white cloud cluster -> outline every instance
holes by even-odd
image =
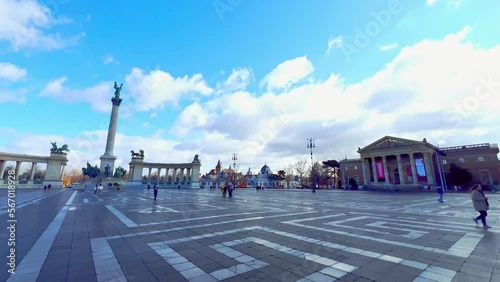
[[[140,110],[158,113],[166,102],[175,102],[187,95],[194,99],[177,117],[175,125],[169,128],[169,139],[159,138],[165,128],[149,120],[148,128],[157,129],[158,136],[152,138],[117,134],[115,153],[124,165],[129,161],[129,150],[145,149],[147,161],[170,162],[189,162],[195,154],[199,154],[203,164],[202,171],[210,171],[220,157],[225,167],[229,165],[233,153],[238,154],[238,166],[245,171],[249,166],[255,171],[266,163],[275,171],[301,159],[309,159],[306,139],[315,138],[314,160],[319,160],[357,157],[356,150],[386,135],[390,135],[419,140],[425,137],[430,142],[447,146],[485,142],[498,142],[500,136],[498,132],[500,96],[500,71],[492,62],[500,61],[500,45],[485,49],[467,41],[471,28],[467,25],[462,30],[438,40],[424,40],[410,46],[403,46],[392,60],[372,76],[355,83],[346,83],[337,73],[320,82],[313,77],[314,66],[305,56],[283,62],[265,76],[261,83],[268,91],[253,93],[246,90],[252,71],[245,69],[234,69],[225,81],[212,89],[201,75],[177,78],[162,70],[148,72],[135,68],[127,77],[127,94],[134,100]],[[55,95],[77,96],[82,93],[103,92],[108,100],[111,84],[82,90],[74,90],[63,87],[62,78],[48,86],[44,93]],[[104,149],[105,133],[95,133],[100,138],[94,138],[92,150],[77,149],[70,154],[81,152],[80,164],[74,157],[74,165],[81,168],[83,158],[89,158],[96,162]],[[16,145],[24,143],[17,139],[8,145],[20,152],[29,148]],[[77,147],[86,137],[81,136],[64,142]],[[46,154],[47,148],[43,146],[37,153]],[[226,91],[217,92],[226,87]]]
[[[326,51],[326,55],[329,55],[333,47],[342,47],[343,42],[343,38],[342,36],[338,36],[334,38],[333,37],[328,40],[327,46],[328,46]]]
[[[3,79],[8,80],[12,82],[18,81],[23,79],[26,77],[27,73],[26,69],[21,68],[13,64],[9,63],[1,63],[0,61],[0,80]]]
[[[282,89],[287,88],[300,81],[310,75],[314,70],[313,66],[306,56],[304,56],[289,60],[288,60],[280,64],[272,71],[265,76],[261,83],[261,86],[267,86],[268,91],[278,90]]]
[[[113,82],[103,82],[91,87],[83,89],[74,89],[67,87],[63,84],[67,81],[67,77],[62,77],[49,82],[39,95],[42,97],[51,97],[67,103],[77,103],[82,102],[91,104],[93,110],[101,112],[106,112],[111,110],[111,105],[109,102],[110,97],[109,93],[114,93],[112,88]]]
[[[8,89],[8,86],[13,83],[25,80],[27,74],[27,70],[13,64],[9,63],[4,63],[0,62],[0,103],[7,102],[25,102],[25,90],[21,89],[14,91]]]
[[[0,41],[7,41],[15,52],[24,49],[34,49],[49,50],[60,49],[73,44],[77,43],[84,34],[68,37],[64,37],[57,33],[47,33],[46,30],[58,24],[67,23],[71,21],[66,18],[55,18],[49,8],[36,1],[28,0],[2,0],[0,3]]]
[[[207,85],[201,74],[196,74],[191,77],[187,76],[175,78],[170,74],[161,70],[155,70],[148,73],[144,70],[138,68],[134,68],[131,73],[127,75],[125,80],[128,87],[128,92],[136,104],[137,110],[141,111],[156,110],[160,110],[164,108],[165,103],[169,102],[176,104],[183,96],[188,95],[195,97],[198,95],[209,96],[215,91]]]
[[[251,70],[248,68],[241,68],[237,69],[233,69],[229,77],[223,82],[217,84],[217,94],[225,94],[237,91],[245,90],[248,85],[252,82],[253,75]]]

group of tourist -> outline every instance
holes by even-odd
[[[229,197],[232,197],[232,195],[234,188],[231,186],[232,185],[227,183],[221,187],[222,195],[224,197],[226,197],[226,193],[228,193]]]

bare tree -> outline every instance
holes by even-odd
[[[303,185],[304,178],[306,177],[308,170],[308,161],[306,160],[301,160],[294,164],[294,168],[300,178],[300,184]]]
[[[294,178],[294,170],[293,165],[287,165],[284,170],[286,173],[285,179],[287,184],[287,188],[289,188],[290,184],[290,182],[292,182]]]

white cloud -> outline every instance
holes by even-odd
[[[330,38],[328,41],[328,46],[326,51],[325,54],[328,55],[330,54],[332,48],[335,47],[342,47],[343,43],[343,38],[342,36],[338,36],[334,38]]]
[[[241,68],[237,69],[233,69],[230,75],[227,80],[222,83],[218,83],[216,89],[217,87],[217,93],[219,94],[237,91],[244,90],[250,83],[252,79],[252,71],[247,68]]]
[[[137,110],[144,111],[159,109],[163,109],[164,105],[169,102],[175,104],[186,95],[191,95],[195,97],[199,95],[207,96],[213,93],[214,90],[208,86],[201,74],[196,74],[191,77],[187,76],[175,78],[168,73],[161,70],[155,70],[148,73],[142,69],[134,68],[131,73],[127,75],[125,80],[128,91],[136,104]]]
[[[109,64],[111,63],[118,64],[120,63],[116,61],[112,55],[106,55],[105,57],[104,55],[103,62],[105,64]]]
[[[500,103],[500,71],[492,62],[500,61],[500,45],[485,50],[467,41],[472,29],[467,25],[462,30],[438,40],[424,40],[413,45],[402,48],[393,59],[373,75],[355,83],[348,84],[338,74],[332,74],[324,81],[306,81],[292,86],[287,84],[301,76],[281,80],[278,84],[288,86],[282,93],[251,93],[243,90],[219,95],[193,102],[178,115],[174,127],[162,128],[162,121],[151,120],[151,127],[156,130],[154,137],[146,137],[117,135],[115,153],[119,158],[119,163],[125,165],[130,159],[130,150],[145,149],[147,162],[190,162],[195,154],[199,154],[202,162],[202,172],[208,172],[220,158],[225,168],[230,164],[233,152],[238,155],[237,167],[245,171],[250,167],[255,172],[266,162],[274,172],[300,159],[309,159],[309,152],[306,146],[306,138],[315,138],[314,160],[320,160],[358,157],[356,150],[386,135],[391,135],[418,140],[425,138],[430,142],[448,146],[488,142],[494,143],[500,140],[498,111]],[[71,166],[84,166],[86,158],[96,164],[104,150],[106,135],[105,131],[93,130],[72,139],[62,139],[61,144],[68,143],[72,152]],[[60,141],[53,136],[42,137],[8,135],[13,137],[0,151],[27,153],[32,151],[33,140],[43,144],[37,152],[47,154],[49,149],[46,139]],[[156,75],[142,73],[142,78]],[[153,91],[150,97],[158,100]]]
[[[461,6],[461,0],[446,0],[446,5],[449,7],[453,7],[457,8]],[[426,0],[426,4],[431,7],[434,6],[437,0]]]
[[[266,161],[274,169],[280,169],[288,163],[306,156],[305,138],[316,138],[316,160],[344,157],[356,157],[356,147],[367,145],[385,135],[392,135],[419,140],[425,137],[431,142],[452,145],[497,141],[500,137],[496,130],[498,106],[500,102],[500,72],[487,62],[500,60],[500,46],[487,50],[480,49],[464,41],[472,29],[467,25],[461,30],[440,40],[424,40],[412,46],[405,46],[393,60],[371,77],[355,84],[345,84],[340,76],[332,75],[323,82],[307,82],[289,89],[280,95],[268,93],[261,96],[239,91],[230,95],[225,95],[204,103],[197,103],[187,108],[180,116],[174,128],[182,130],[182,135],[192,137],[193,132],[202,136],[195,138],[202,144],[208,144],[200,149],[213,166],[221,155],[228,164],[232,152],[238,153],[241,163],[247,163],[253,170]],[[484,82],[480,89],[483,99],[474,98],[476,88],[481,85],[480,76]],[[478,135],[460,133],[470,130]],[[478,102],[482,109],[474,107],[474,101]]]
[[[382,51],[387,51],[398,47],[398,44],[394,43],[393,44],[383,45],[379,47],[379,50]]]
[[[111,107],[110,99],[112,98],[114,92],[113,87],[113,82],[102,82],[94,86],[82,89],[75,89],[69,88],[64,85],[67,80],[67,77],[62,77],[49,82],[39,95],[43,97],[51,97],[67,103],[78,103],[82,102],[91,104],[92,109],[97,111],[104,112],[110,111]]]
[[[21,81],[25,80],[27,73],[26,69],[21,68],[13,64],[9,63],[0,63],[0,103],[11,102],[24,103],[26,100],[26,90],[22,88],[12,89],[10,87],[12,83]],[[6,86],[8,88],[2,88]]]
[[[19,89],[15,91],[13,90],[4,90],[0,89],[0,103],[11,102],[24,103],[26,100],[26,91],[23,89]]]
[[[450,6],[457,7],[457,8],[461,6],[461,0],[447,0],[447,6]]]
[[[429,6],[433,6],[435,4],[436,0],[426,0],[426,4]]]
[[[306,56],[304,56],[289,60],[288,60],[280,64],[273,70],[265,76],[261,83],[261,87],[267,85],[268,91],[277,90],[289,87],[310,75],[314,70],[313,66]]]
[[[6,41],[10,43],[12,49],[16,51],[23,49],[36,49],[47,50],[60,49],[70,45],[76,44],[85,34],[75,35],[77,36],[64,37],[57,33],[46,33],[46,30],[57,24],[63,24],[71,21],[66,18],[54,18],[49,8],[35,1],[21,0],[2,0],[0,3],[0,41]]]
[[[17,66],[10,63],[1,63],[0,61],[0,79],[3,79],[8,80],[13,82],[21,80],[25,78],[27,74],[27,73],[26,69],[23,69]]]

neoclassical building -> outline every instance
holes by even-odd
[[[370,188],[386,188],[390,189],[399,188],[415,188],[443,186],[445,182],[444,176],[449,172],[450,164],[453,163],[470,171],[475,182],[487,184],[491,181],[500,181],[500,162],[497,156],[499,152],[498,145],[489,143],[440,148],[427,142],[425,138],[421,141],[412,140],[389,136],[386,136],[362,148],[358,148],[360,159],[348,159],[340,161],[342,178],[347,179],[354,178],[357,183]]]

